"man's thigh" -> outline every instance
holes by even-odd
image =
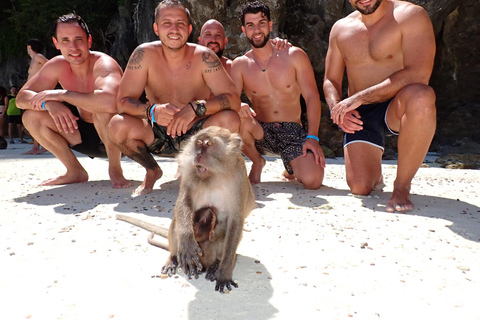
[[[367,143],[359,142],[355,142],[347,145],[344,149],[346,176],[348,184],[365,185],[375,185],[380,181],[382,173],[381,164],[383,151],[376,146]]]

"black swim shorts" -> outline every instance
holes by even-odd
[[[80,133],[82,142],[74,146],[70,146],[71,149],[86,155],[92,158],[97,157],[103,158],[107,158],[107,155],[105,147],[99,136],[93,123],[88,123],[81,119],[77,120],[78,129]],[[63,102],[72,112],[76,116],[80,119],[80,116],[77,108],[74,106],[65,102]]]
[[[386,122],[386,113],[390,104],[393,99],[391,99],[384,102],[372,104],[362,105],[356,109],[360,114],[363,125],[363,129],[352,134],[348,133],[345,133],[344,138],[344,147],[351,143],[360,142],[371,144],[383,150],[384,150],[384,138],[386,130],[394,134],[399,134],[389,128]]]
[[[260,154],[264,155],[269,152],[281,156],[285,168],[290,175],[295,174],[289,163],[294,159],[302,155],[303,153],[303,144],[305,143],[307,132],[300,124],[293,122],[281,122],[263,123],[258,121],[262,127],[264,132],[264,138],[261,140],[256,140],[255,143],[256,147]]]
[[[147,145],[147,148],[150,153],[160,156],[175,156],[181,149],[181,143],[189,138],[202,129],[205,122],[211,116],[207,116],[197,121],[186,133],[180,136],[174,138],[167,134],[167,127],[161,126],[156,123],[152,123],[149,118],[148,122],[152,127],[154,134],[154,141],[149,145]]]

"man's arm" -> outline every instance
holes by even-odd
[[[399,70],[383,81],[378,84],[365,89],[356,93],[343,101],[335,107],[333,118],[335,123],[342,123],[343,117],[346,113],[355,109],[360,105],[373,103],[387,100],[393,97],[405,86],[416,83],[428,84],[433,68],[435,52],[435,41],[432,23],[424,9],[419,6],[409,4],[402,8],[398,15],[398,20],[402,35],[402,49],[404,64],[403,69]]]
[[[43,90],[33,97],[30,102],[36,109],[40,109],[44,102],[48,110],[49,101],[65,102],[92,113],[116,113],[116,99],[118,87],[122,75],[122,71],[118,64],[113,59],[106,55],[102,55],[95,62],[93,69],[94,87],[93,91],[86,92],[70,90]]]
[[[144,91],[147,83],[148,75],[148,63],[146,53],[147,49],[145,46],[141,45],[135,49],[130,58],[120,83],[117,99],[117,108],[119,113],[125,113],[134,116],[144,118],[146,117],[146,109],[148,105],[142,103],[138,100]]]
[[[207,110],[207,114],[213,114],[223,110],[227,110],[240,111],[240,98],[235,85],[230,77],[223,67],[219,58],[209,48],[202,48],[203,52],[202,53],[203,75],[205,82],[212,92],[214,96],[213,98],[206,101],[205,105]]]
[[[236,57],[232,63],[232,67],[230,73],[230,75],[234,83],[236,90],[237,94],[240,96],[243,90],[243,68],[245,64],[245,56]],[[240,117],[242,118],[255,117],[256,115],[255,111],[251,109],[247,103],[241,103],[241,107],[239,113]]]
[[[321,105],[320,98],[312,66],[308,57],[304,51],[298,48],[293,47],[289,56],[293,59],[297,76],[297,81],[303,97],[306,103],[308,127],[308,135],[318,137],[321,114]],[[325,165],[325,159],[319,143],[315,139],[309,138],[305,141],[303,148],[303,155],[307,155],[307,150],[311,150],[314,154],[316,163],[321,165],[323,168]]]

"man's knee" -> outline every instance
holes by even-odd
[[[409,106],[418,113],[424,112],[429,113],[435,112],[435,104],[436,96],[433,88],[427,85],[417,83],[409,85],[402,89],[402,93],[405,98],[408,101],[407,106]]]
[[[358,195],[368,195],[373,191],[374,185],[373,183],[370,183],[366,181],[356,181],[352,179],[347,179],[347,183],[352,193]]]
[[[27,129],[28,130],[30,126],[36,123],[38,126],[38,116],[39,111],[29,110],[25,110],[22,116],[22,120],[23,124]]]
[[[114,115],[110,120],[108,124],[108,130],[111,140],[115,142],[118,142],[126,139],[126,133],[128,132],[128,128],[126,128],[126,126],[124,118],[122,115]]]
[[[312,175],[314,174],[306,175],[301,177],[297,177],[297,180],[304,185],[305,189],[311,190],[315,190],[319,189],[322,185],[323,181],[323,171],[321,175]]]
[[[240,130],[240,118],[237,112],[230,110],[224,110],[213,115],[213,117],[207,121],[208,126],[219,126],[227,129],[231,132],[234,133],[238,133]]]

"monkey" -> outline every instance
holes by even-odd
[[[223,294],[225,289],[231,291],[233,287],[238,288],[238,284],[232,279],[238,245],[241,239],[245,219],[256,206],[253,190],[247,175],[245,161],[241,153],[242,141],[239,135],[219,127],[212,126],[198,132],[189,139],[178,156],[179,170],[181,174],[179,192],[174,211],[174,215],[168,233],[168,246],[162,247],[163,243],[153,240],[153,234],[165,235],[166,229],[161,230],[147,227],[144,228],[154,233],[149,236],[149,243],[168,249],[170,254],[161,272],[172,277],[180,268],[190,278],[205,272],[207,280],[216,281],[215,290]]]

